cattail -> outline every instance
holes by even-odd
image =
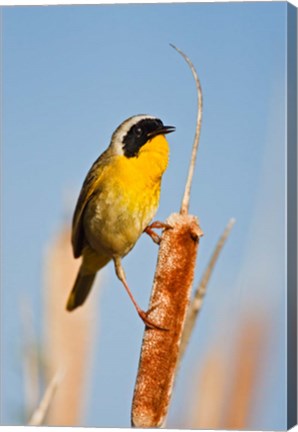
[[[158,427],[162,425],[167,413],[173,386],[176,368],[179,355],[180,342],[192,285],[196,258],[199,241],[202,232],[195,217],[187,215],[172,214],[166,222],[173,227],[165,231],[162,238],[149,309],[149,319],[165,331],[146,328],[144,336],[138,374],[134,394],[132,406],[132,424],[136,427]]]

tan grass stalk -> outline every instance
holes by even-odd
[[[39,352],[38,351],[38,345],[37,336],[34,328],[32,307],[29,303],[27,298],[22,298],[20,305],[20,313],[21,317],[23,342],[24,346],[23,365],[25,404],[26,418],[29,418],[39,402],[39,374],[41,365]]]
[[[163,233],[159,251],[158,260],[150,302],[148,318],[157,325],[165,330],[152,329],[146,328],[144,334],[137,378],[133,397],[131,419],[133,427],[159,427],[164,424],[170,402],[178,359],[182,333],[186,315],[193,279],[199,239],[203,234],[195,217],[188,214],[191,185],[199,139],[201,123],[202,98],[201,89],[197,75],[191,62],[185,54],[172,45],[183,57],[189,65],[196,81],[198,92],[198,120],[184,196],[182,202],[180,214],[172,214],[165,222],[173,228],[167,229]]]
[[[250,310],[237,321],[237,333],[226,331],[230,339],[230,344],[224,343],[223,339],[215,339],[209,351],[203,355],[194,392],[191,397],[191,408],[187,427],[195,429],[228,430],[248,430],[252,428],[253,411],[255,404],[255,397],[260,377],[263,369],[266,365],[268,350],[268,319],[265,314]]]
[[[227,358],[225,349],[220,340],[216,340],[209,352],[203,356],[199,374],[193,373],[195,387],[192,392],[191,396],[188,395],[190,409],[187,420],[187,428],[198,429],[205,429],[218,430],[223,429],[223,418],[226,405],[226,401],[228,397],[228,392],[229,378],[227,372],[227,366],[226,362]]]
[[[189,208],[190,194],[195,165],[198,148],[201,129],[202,118],[203,106],[203,100],[201,84],[199,79],[195,68],[192,62],[187,55],[174,45],[170,44],[184,59],[187,63],[193,75],[195,82],[197,90],[198,107],[197,112],[197,116],[196,127],[192,151],[188,173],[188,175],[182,200],[180,212],[182,214],[187,214]]]
[[[57,372],[54,376],[50,382],[40,403],[36,410],[34,412],[28,424],[30,426],[39,426],[43,424],[45,418],[50,405],[51,404],[58,386],[60,383],[62,379],[62,374],[61,372]]]
[[[234,367],[229,394],[226,399],[227,404],[223,421],[223,429],[230,429],[238,430],[249,429],[253,426],[251,424],[252,412],[256,391],[261,374],[261,364],[264,368],[264,357],[265,353],[268,348],[268,321],[266,316],[256,314],[254,311],[250,316],[246,315],[240,324],[236,340],[236,348],[233,359],[234,363]]]
[[[72,255],[70,239],[70,232],[68,227],[63,227],[61,231],[50,246],[46,258],[45,291],[45,329],[46,333],[45,356],[47,363],[47,376],[52,377],[56,370],[61,367],[65,372],[63,383],[60,387],[49,410],[45,423],[49,425],[72,426],[80,424],[84,408],[86,384],[90,367],[93,330],[96,326],[95,311],[97,287],[91,294],[92,298],[82,307],[70,315],[65,309],[65,303],[76,276],[80,264],[79,260],[75,260]]]
[[[182,336],[180,352],[180,360],[183,356],[190,339],[192,333],[199,313],[201,309],[206,292],[209,281],[222,249],[235,223],[235,219],[230,219],[224,231],[219,239],[205,271],[199,284],[195,292],[192,300],[188,309],[186,320]]]

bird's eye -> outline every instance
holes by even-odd
[[[137,127],[135,130],[135,133],[137,137],[141,137],[142,133],[143,132],[141,127]]]

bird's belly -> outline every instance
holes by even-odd
[[[91,201],[88,205],[84,219],[89,221],[85,225],[85,230],[88,243],[93,249],[99,253],[103,253],[109,256],[125,256],[133,247],[145,228],[150,222],[156,213],[159,197],[159,190],[143,193],[134,194],[115,189],[100,194],[96,200]]]

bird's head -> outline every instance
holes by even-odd
[[[125,120],[113,133],[110,146],[115,154],[123,155],[128,158],[137,157],[141,148],[158,136],[167,134],[175,131],[175,127],[171,126],[165,126],[161,120],[155,117],[147,115],[136,115]]]

